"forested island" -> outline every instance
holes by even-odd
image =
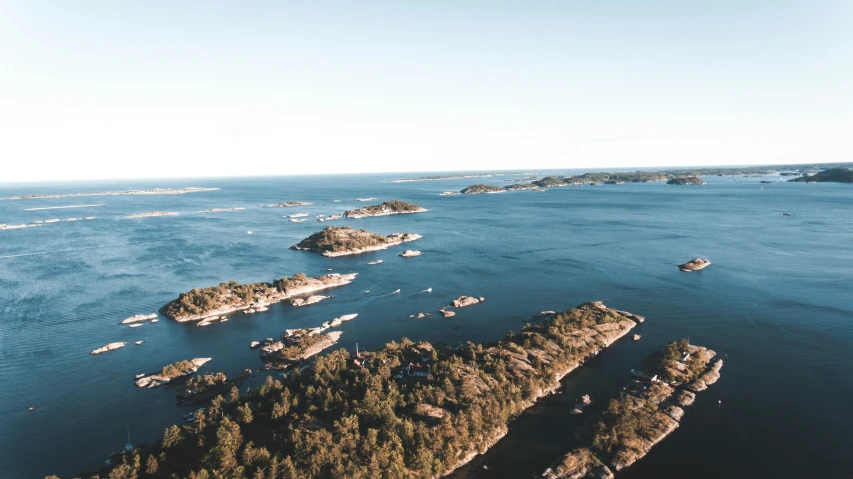
[[[465,194],[479,194],[500,193],[504,192],[505,188],[497,186],[485,184],[476,184],[467,187],[460,191],[460,193]]]
[[[673,178],[667,181],[667,184],[672,185],[703,185],[708,184],[696,176],[682,176],[680,177]]]
[[[178,298],[165,305],[161,310],[164,315],[179,322],[201,320],[210,317],[282,301],[293,297],[348,284],[354,280],[358,273],[344,274],[328,274],[317,277],[309,277],[302,273],[298,273],[289,278],[276,279],[271,283],[264,282],[243,284],[233,281],[205,288],[197,288],[180,294]]]
[[[329,257],[357,254],[384,249],[407,242],[421,239],[420,235],[412,233],[393,233],[387,236],[370,232],[363,229],[356,230],[348,226],[338,227],[329,226],[322,230],[311,235],[292,247],[293,249],[317,252]]]
[[[356,218],[375,216],[382,216],[396,214],[402,214],[423,212],[427,211],[426,209],[414,204],[408,202],[397,200],[392,200],[376,205],[371,205],[353,210],[349,210],[344,213],[344,217],[349,218]]]
[[[845,168],[831,168],[808,176],[804,176],[788,180],[790,182],[804,182],[808,183],[825,182],[853,183],[853,169]]]
[[[399,477],[441,477],[461,466],[505,436],[510,421],[539,398],[556,390],[560,379],[634,328],[638,317],[611,309],[596,301],[553,315],[541,325],[531,326],[492,344],[467,344],[451,347],[411,341],[391,342],[379,350],[352,355],[343,348],[316,359],[312,368],[276,380],[269,376],[265,384],[243,396],[215,397],[206,411],[196,412],[194,423],[168,428],[158,443],[113,456],[111,465],[85,478],[140,479],[168,477],[253,479],[342,477],[353,478]]]
[[[545,479],[614,478],[612,470],[619,471],[645,456],[654,446],[677,428],[684,413],[682,407],[689,406],[694,402],[696,393],[704,390],[719,379],[722,362],[721,358],[710,364],[716,353],[706,348],[689,344],[685,339],[669,342],[662,351],[651,354],[644,362],[643,369],[616,399],[611,399],[601,415],[590,419],[574,434],[585,446],[574,449],[558,460],[540,476]]]
[[[167,383],[175,379],[195,373],[202,366],[211,360],[211,358],[195,358],[191,360],[185,360],[170,364],[155,373],[137,375],[135,383],[138,387],[155,388]]]

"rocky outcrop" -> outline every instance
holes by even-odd
[[[683,272],[688,272],[697,271],[705,268],[711,264],[711,263],[708,259],[697,258],[683,264],[677,266]]]
[[[421,256],[423,252],[416,250],[407,250],[399,254],[399,256],[404,257],[412,257]]]
[[[452,301],[452,308],[461,308],[471,306],[479,303],[485,300],[485,299],[481,297],[479,298],[467,296],[461,296]]]
[[[152,320],[157,318],[157,314],[153,314],[143,315],[135,315],[125,319],[120,324],[129,324],[137,322],[148,321]]]
[[[118,349],[124,347],[126,344],[126,342],[113,342],[94,350],[90,352],[91,355],[95,355],[100,354]]]
[[[615,475],[587,448],[580,448],[570,452],[556,461],[547,469],[543,473],[540,477],[544,479],[612,479]]]
[[[390,247],[422,238],[420,234],[410,233],[395,233],[385,236],[363,230],[356,230],[347,226],[342,227],[329,227],[306,238],[299,243],[291,246],[292,249],[315,252],[328,257],[336,257],[386,249]]]
[[[455,316],[456,313],[454,311],[450,311],[443,309],[439,310],[439,311],[442,315],[445,318],[449,318]]]
[[[426,209],[414,204],[403,201],[395,200],[391,200],[378,205],[373,205],[360,208],[353,210],[349,210],[344,213],[344,217],[349,218],[356,219],[375,216],[384,216],[396,214],[409,214],[429,211]]]
[[[296,298],[291,300],[290,304],[295,307],[305,306],[318,303],[319,302],[331,298],[331,296],[313,295],[306,298]]]

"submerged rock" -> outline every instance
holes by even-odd
[[[461,308],[477,304],[485,300],[485,298],[478,298],[467,296],[462,296],[452,301],[452,307],[457,308]]]

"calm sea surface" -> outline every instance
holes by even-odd
[[[850,477],[853,470],[853,185],[788,183],[758,184],[764,178],[710,177],[704,187],[635,184],[556,188],[544,193],[510,192],[498,195],[437,196],[479,181],[504,185],[504,178],[389,183],[394,175],[237,179],[169,180],[29,186],[0,185],[0,196],[208,185],[221,190],[172,196],[110,196],[0,201],[0,223],[15,224],[45,219],[96,216],[95,220],[55,223],[0,233],[0,477],[32,478],[96,468],[125,443],[128,426],[134,443],[153,442],[188,409],[175,407],[174,388],[137,389],[133,377],[181,359],[213,357],[201,371],[224,371],[230,375],[262,365],[249,341],[278,336],[286,328],[313,326],[346,313],[360,313],[357,319],[343,325],[342,347],[373,348],[402,337],[448,343],[497,340],[532,314],[595,300],[645,316],[640,341],[622,340],[567,378],[563,393],[549,397],[513,423],[508,437],[452,477],[461,478],[531,477],[575,444],[571,434],[580,418],[567,414],[575,397],[588,392],[600,405],[629,380],[630,369],[669,340],[685,337],[727,356],[721,380],[697,398],[678,430],[620,478]],[[355,283],[333,290],[334,299],[299,310],[280,303],[261,315],[233,315],[229,322],[202,328],[165,319],[133,330],[117,323],[131,315],[153,313],[181,292],[233,279],[242,282],[267,281],[293,273],[322,274],[328,270],[360,273]],[[404,247],[352,257],[328,258],[287,248],[328,223],[291,223],[281,216],[294,213],[329,214],[364,205],[358,197],[407,200],[430,209],[426,213],[333,222],[385,234],[398,231],[421,233],[424,238],[408,246],[423,251],[423,257],[407,259],[396,256]],[[484,296],[486,303],[460,311],[455,318],[410,319],[409,314],[434,311],[460,294]],[[695,257],[709,258],[714,264],[702,272],[680,273],[675,265]],[[96,357],[88,352],[111,341],[146,341]],[[264,208],[258,204],[309,200],[307,208]],[[127,219],[128,213],[176,211],[180,216]],[[80,204],[101,205],[78,209],[26,210]],[[243,212],[197,213],[206,209],[244,207]]]

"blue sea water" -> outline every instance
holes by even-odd
[[[504,177],[392,183],[397,174],[236,179],[163,180],[52,185],[0,185],[0,196],[208,185],[220,190],[182,195],[75,197],[0,201],[0,223],[13,224],[56,218],[95,216],[95,220],[46,224],[40,227],[0,231],[0,476],[14,478],[66,475],[97,467],[126,442],[127,427],[134,443],[153,442],[188,409],[175,407],[174,388],[137,389],[132,378],[184,358],[213,357],[201,371],[224,371],[230,375],[262,365],[248,342],[281,334],[284,329],[314,326],[342,314],[360,313],[342,327],[341,347],[374,348],[402,337],[448,343],[497,340],[538,311],[569,308],[592,299],[645,316],[640,341],[622,340],[567,378],[562,393],[545,399],[512,424],[510,434],[490,451],[453,475],[458,478],[532,477],[575,444],[571,432],[582,418],[567,415],[574,398],[588,392],[599,404],[614,396],[645,355],[682,336],[726,356],[721,379],[688,408],[682,426],[640,462],[620,474],[624,478],[847,477],[853,472],[853,214],[853,185],[758,182],[781,177],[709,177],[705,187],[634,184],[555,188],[543,193],[512,192],[496,195],[438,196],[476,182],[504,185]],[[355,282],[332,291],[333,299],[302,309],[279,303],[263,314],[234,314],[228,322],[202,328],[166,320],[133,329],[118,324],[127,316],[152,313],[183,291],[234,279],[242,282],[265,281],[299,272],[317,276],[328,271],[360,273]],[[287,248],[328,224],[359,226],[378,233],[415,232],[425,237],[406,246],[352,257],[328,258]],[[320,223],[291,223],[281,216],[296,213],[329,214],[364,205],[358,197],[407,200],[430,209],[426,213]],[[433,312],[460,294],[486,297],[485,303],[459,311],[455,318],[408,318],[419,311]],[[702,272],[680,273],[675,265],[696,257],[709,258],[714,264]],[[97,357],[88,352],[109,342],[145,340]],[[127,214],[160,210],[180,212],[180,216],[127,219]],[[283,201],[310,201],[314,205],[292,208],[258,207]],[[396,255],[408,246],[425,254],[408,260]],[[26,210],[77,204],[101,205],[78,209]],[[197,213],[206,209],[244,207],[243,212]]]

